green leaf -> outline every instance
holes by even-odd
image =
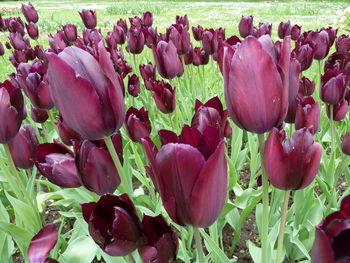
[[[247,241],[249,252],[252,258],[255,263],[260,263],[261,261],[261,248],[257,247],[254,243],[249,240]]]
[[[221,263],[229,263],[231,262],[226,255],[217,245],[206,232],[202,229],[200,229],[200,232],[204,239],[207,245],[207,249],[212,251],[217,255],[220,260]]]
[[[59,259],[59,262],[64,263],[83,263],[92,262],[96,255],[99,249],[99,248],[90,236],[81,236],[71,242],[70,241],[66,250],[61,256]]]

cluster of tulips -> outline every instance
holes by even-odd
[[[28,249],[28,259],[32,263],[57,261],[48,257],[57,242],[58,234],[55,224],[44,224],[36,203],[26,192],[26,179],[18,173],[18,169],[30,169],[35,165],[42,176],[55,185],[64,188],[77,188],[82,186],[99,196],[98,201],[81,204],[82,215],[93,239],[109,256],[129,256],[130,262],[136,262],[131,253],[137,249],[143,262],[171,263],[177,257],[179,233],[170,224],[193,227],[197,250],[197,262],[206,261],[199,228],[208,228],[217,220],[227,200],[229,174],[227,160],[234,151],[227,144],[233,133],[228,118],[241,129],[258,135],[261,170],[262,205],[261,244],[261,262],[283,262],[284,229],[291,191],[303,190],[314,181],[319,169],[323,147],[313,139],[319,128],[321,109],[324,103],[330,122],[332,142],[329,157],[335,159],[336,143],[335,122],[343,120],[348,112],[350,96],[350,35],[337,36],[337,29],[329,27],[314,31],[302,32],[301,26],[282,21],[278,27],[279,42],[271,40],[272,24],[262,22],[255,28],[252,16],[243,16],[238,27],[241,38],[237,36],[225,37],[225,28],[205,29],[199,25],[192,28],[192,42],[188,17],[177,16],[175,23],[168,27],[165,33],[158,33],[153,24],[153,14],[147,11],[140,16],[118,21],[112,30],[104,36],[97,26],[96,10],[83,10],[79,13],[85,26],[80,37],[76,25],[67,24],[55,33],[48,36],[49,49],[38,44],[32,48],[29,38],[36,41],[39,36],[37,12],[32,4],[22,4],[22,11],[28,23],[23,22],[20,17],[0,18],[0,31],[9,31],[9,41],[4,46],[12,52],[9,58],[16,71],[0,85],[0,142],[4,147],[11,173],[6,178],[14,195],[35,210],[37,223],[41,229],[33,238]],[[151,122],[146,104],[139,109],[133,106],[125,110],[125,99],[134,100],[144,87],[151,93],[156,106],[162,114],[169,114],[169,122],[174,130],[176,98],[174,79],[192,73],[192,66],[203,67],[211,61],[216,61],[223,78],[223,86],[227,111],[216,95],[204,103],[197,99],[194,104],[195,111],[189,125],[184,123],[180,134],[164,129],[158,131],[159,138],[151,135]],[[316,235],[312,255],[312,262],[348,262],[350,257],[350,196],[342,200],[340,210],[330,214],[316,228]],[[149,165],[144,167],[145,177],[153,183],[148,191],[161,200],[168,217],[144,215],[142,221],[133,203],[133,176],[125,171],[123,153],[123,142],[127,140],[141,144]],[[271,260],[268,251],[270,185],[285,191],[275,258]],[[303,74],[316,59],[319,65],[319,86]],[[152,50],[154,62],[138,65],[136,55],[142,53],[146,46]],[[350,155],[350,132],[343,137],[342,150],[345,155]],[[60,139],[49,140],[46,122],[51,123]],[[30,104],[31,118],[37,125],[21,124],[27,118],[26,103]],[[129,138],[124,138],[120,130],[123,125]],[[133,66],[126,60],[125,53],[133,59]],[[0,55],[4,55],[5,49],[0,42]],[[290,124],[288,136],[284,129],[286,123]],[[335,196],[329,202],[336,208]],[[336,51],[329,55],[334,43]],[[316,89],[320,98],[312,96]],[[264,133],[269,133],[265,142]],[[331,188],[336,186],[335,179]]]

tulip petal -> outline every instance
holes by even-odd
[[[312,251],[312,259],[311,263],[335,263],[333,251],[329,240],[327,236],[324,231],[320,228],[316,226],[315,239]]]
[[[6,143],[10,140],[16,135],[18,130],[19,130],[20,126],[17,119],[18,113],[15,107],[12,107],[10,103],[10,98],[9,94],[6,90],[5,88],[1,88],[0,91],[0,118],[2,123],[0,126],[0,143]]]
[[[304,162],[307,166],[307,168],[302,179],[303,179],[301,184],[298,188],[298,189],[302,189],[308,186],[314,179],[318,171],[322,154],[322,146],[318,143],[314,142],[312,146],[308,151],[305,157]]]
[[[83,217],[86,222],[89,222],[92,214],[96,207],[96,202],[91,202],[89,203],[85,203],[81,204],[82,209],[82,213]]]

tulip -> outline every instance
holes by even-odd
[[[343,99],[338,103],[334,105],[333,106],[333,120],[336,121],[340,121],[344,119],[348,111],[348,107],[349,105],[347,100]],[[330,117],[330,106],[328,103],[326,106],[326,112],[329,119]]]
[[[15,32],[17,33],[10,33],[10,37],[9,37],[11,44],[14,48],[14,49],[19,50],[23,50],[29,47],[30,46],[28,38],[24,37],[19,33]]]
[[[218,46],[217,55],[217,59],[216,57],[219,66],[220,72],[223,73],[223,64],[225,47],[231,47],[231,51],[235,51],[235,50],[239,45],[241,42],[241,40],[236,36],[231,36],[231,37],[227,39]]]
[[[152,48],[152,47],[157,45],[158,41],[158,38],[157,29],[152,27],[146,27],[142,29],[145,37],[145,43],[147,47]]]
[[[140,89],[140,82],[138,76],[136,74],[132,74],[134,75],[129,76],[128,81],[128,91],[131,96],[136,97],[138,96],[141,90]]]
[[[31,168],[34,164],[32,159],[34,156],[35,149],[38,142],[36,135],[36,129],[30,125],[23,125],[20,129],[16,136],[8,143],[11,155],[14,162],[17,167],[25,169]]]
[[[36,45],[34,48],[34,52],[36,57],[42,60],[46,59],[45,58],[44,52],[43,48],[39,45]]]
[[[67,45],[62,35],[58,32],[57,33],[53,35],[51,34],[50,33],[48,37],[49,39],[49,43],[51,48],[54,52],[58,54],[59,53],[64,50],[67,46]]]
[[[258,32],[259,37],[264,35],[266,34],[271,36],[272,32],[272,24],[268,23],[259,23],[259,27]]]
[[[181,24],[177,25],[176,23],[169,28],[167,29],[167,33],[169,36],[169,40],[171,40],[174,44],[176,46],[178,55],[184,55],[188,53],[190,49],[190,35],[187,28]]]
[[[31,106],[31,117],[34,122],[38,123],[42,123],[46,122],[46,121],[49,117],[47,110],[40,109],[33,106]]]
[[[329,47],[330,47],[334,44],[338,30],[339,29],[331,28],[333,27],[329,27],[327,28],[323,28],[320,30],[325,30],[327,32],[329,39]]]
[[[206,54],[208,55],[212,55],[215,51],[214,39],[215,37],[215,31],[212,29],[208,29],[204,30],[202,37],[203,48]]]
[[[25,24],[27,32],[31,39],[35,40],[38,39],[39,35],[39,31],[38,28],[35,23],[30,22],[29,24]]]
[[[329,35],[326,30],[323,30],[319,31],[311,32],[310,35],[311,40],[315,45],[315,50],[314,48],[315,53],[314,54],[314,58],[317,60],[321,60],[325,58],[328,54],[330,47],[330,42]]]
[[[2,43],[0,41],[0,56],[3,56],[5,53],[4,47]]]
[[[291,35],[291,29],[292,29],[290,21],[286,21],[288,22],[280,22],[278,29],[278,34],[279,38],[284,39],[285,36],[287,36]]]
[[[142,19],[140,17],[136,16],[134,17],[130,17],[129,20],[131,27],[134,27],[140,29],[142,28]]]
[[[21,92],[19,88],[12,85],[10,81],[6,80],[2,83],[0,83],[0,118],[1,122],[0,135],[0,143],[3,144],[7,143],[16,136],[17,133],[20,128],[22,122],[25,118],[26,114],[23,97]]]
[[[242,17],[239,23],[239,32],[241,36],[242,37],[244,38],[252,34],[253,26],[253,16],[242,16]]]
[[[82,11],[78,13],[82,19],[83,22],[86,28],[91,29],[95,28],[97,24],[97,21],[96,10],[90,10],[82,9]]]
[[[143,51],[145,43],[145,40],[144,35],[141,28],[135,27],[131,27],[127,32],[128,41],[128,45],[127,47],[129,52],[133,54],[139,54]]]
[[[173,112],[175,110],[176,102],[175,95],[176,87],[173,88],[170,84],[163,81],[155,81],[152,89],[153,93],[153,97],[156,104],[159,110],[165,114]]]
[[[176,256],[178,248],[178,239],[177,234],[172,227],[167,224],[162,215],[152,217],[145,215],[142,221],[142,225],[144,234],[145,244],[139,248],[139,253],[143,262],[147,263],[152,262],[171,262],[176,259]]]
[[[89,232],[91,236],[104,252],[112,256],[126,256],[142,245],[142,235],[141,224],[133,204],[127,194],[118,196],[107,194],[101,197],[98,202],[83,203],[82,208],[83,217],[88,224]]]
[[[113,193],[119,185],[121,181],[110,154],[103,140],[97,141],[90,141],[86,139],[77,144],[76,142],[74,146],[76,154],[76,163],[82,183],[85,187],[99,195],[102,195],[106,193]],[[112,136],[112,141],[121,163],[123,163],[122,140],[120,132],[119,132]]]
[[[303,71],[307,70],[311,66],[314,56],[314,52],[313,45],[306,43],[302,43],[296,42],[296,46],[292,53],[292,56],[296,58],[299,62],[301,66],[301,71]]]
[[[349,261],[350,254],[349,245],[349,233],[350,229],[349,225],[350,213],[349,206],[350,208],[350,196],[348,195],[341,201],[340,210],[334,212],[329,215],[318,225],[316,227],[315,239],[312,250],[311,263],[345,263]]]
[[[197,27],[192,27],[192,31],[194,39],[197,41],[202,41],[203,37],[202,35],[203,35],[204,30],[202,26],[198,25]]]
[[[146,154],[150,162],[150,167],[146,168],[154,184],[162,199],[164,207],[172,220],[179,225],[189,225],[206,228],[215,222],[223,207],[226,199],[227,185],[227,165],[224,150],[224,141],[220,137],[219,130],[209,125],[202,134],[196,129],[185,125],[180,136],[176,136],[173,132],[165,130],[158,131],[163,146],[158,151],[156,147],[149,138],[142,139],[142,143]]]
[[[350,131],[348,131],[342,138],[342,143],[341,145],[343,153],[347,155],[350,155]]]
[[[130,107],[126,114],[125,125],[126,123],[126,129],[129,136],[134,142],[138,142],[141,143],[141,139],[150,135],[151,129],[151,124],[148,115],[148,111],[143,107],[139,110],[133,107]]]
[[[47,224],[34,236],[30,242],[28,250],[28,258],[30,262],[31,263],[54,263],[58,261],[48,258],[48,256],[49,252],[54,248],[57,242],[58,238],[58,233],[56,229],[56,225],[54,224]]]
[[[176,24],[180,25],[180,24],[187,28],[186,30],[189,30],[189,21],[187,15],[183,16],[179,16],[177,15],[175,20]]]
[[[324,70],[325,72],[329,69],[343,70],[348,74],[350,74],[350,54],[346,54],[346,55],[336,52],[331,55],[328,58],[325,63]]]
[[[326,103],[334,105],[338,103],[343,99],[344,99],[347,88],[348,82],[349,84],[349,79],[347,75],[346,74],[342,72],[337,70],[330,69],[325,72],[325,74],[321,76],[321,83],[320,98]]]
[[[142,15],[142,19],[141,17],[142,23],[142,25],[145,27],[151,27],[153,23],[153,14],[151,12],[147,11],[148,12],[144,12]]]
[[[70,146],[72,145],[72,140],[74,140],[80,142],[83,138],[80,134],[71,129],[64,121],[61,115],[59,118],[56,123],[56,127],[57,125],[59,135],[63,143]]]
[[[12,56],[9,57],[10,62],[12,63],[15,68],[17,68],[20,63],[24,63],[28,62],[27,55],[25,51],[14,50],[12,53]]]
[[[54,143],[47,143],[39,144],[36,148],[34,158],[34,162],[40,173],[45,177],[51,182],[61,187],[73,188],[81,186],[78,175],[77,170],[74,159],[74,153],[60,142],[54,140]]]
[[[113,29],[113,33],[112,33],[114,37],[116,43],[122,45],[125,43],[125,38],[126,32],[123,28],[119,26],[115,26]]]
[[[126,61],[122,59],[118,59],[117,62],[117,64],[115,64],[116,71],[123,80],[125,78],[127,74],[131,73],[132,71],[133,70],[131,65],[126,62]],[[123,82],[121,82],[122,90],[124,90],[124,86]]]
[[[21,5],[21,10],[23,14],[28,22],[37,23],[39,19],[38,13],[37,12],[33,5],[29,2],[29,3]]]
[[[23,37],[25,33],[24,28],[24,24],[20,17],[17,18],[11,17],[6,20],[7,25],[6,25],[9,32],[14,33],[19,32]]]
[[[268,52],[267,46],[274,46],[269,36],[264,36],[258,40],[254,37],[247,37],[239,46],[235,52],[233,48],[228,47],[225,52],[223,65],[225,98],[229,114],[236,125],[248,131],[261,134],[272,129],[273,127],[278,126],[282,123],[287,113],[288,107],[288,101],[290,52],[289,37],[285,38],[282,44],[280,57],[278,63],[274,58],[273,53]],[[253,105],[263,105],[258,112]],[[258,61],[255,60],[256,56],[260,58]],[[277,70],[278,66],[281,70]]]
[[[309,129],[309,131],[313,134],[315,134],[318,128],[320,121],[320,108],[319,103],[314,101],[315,100],[311,97],[307,97],[302,100],[299,103],[297,107],[295,121],[295,129],[298,130],[305,127]]]
[[[189,65],[193,63],[193,47],[191,43],[190,45],[190,49],[188,53],[184,55],[183,60],[184,58],[184,63],[185,65]]]
[[[144,65],[140,65],[139,68],[142,78],[143,78],[146,89],[151,90],[153,89],[153,83],[156,79],[156,69],[152,64],[150,61],[148,64]]]
[[[114,70],[112,62],[109,54],[101,41],[98,46],[99,50],[99,57],[98,62],[93,56],[79,48],[75,47],[68,47],[58,55],[51,53],[47,53],[47,57],[49,62],[48,66],[47,75],[51,97],[55,105],[59,110],[67,125],[80,134],[90,140],[98,140],[115,133],[123,124],[125,117],[124,103],[122,86],[120,77]]]
[[[305,77],[302,77],[299,81],[299,90],[298,92],[301,97],[306,96],[311,96],[313,93],[315,89],[315,82],[312,81]]]
[[[316,175],[319,167],[322,153],[322,146],[313,140],[313,136],[307,128],[303,128],[295,132],[290,139],[282,144],[278,134],[278,131],[275,127],[270,134],[265,144],[264,157],[264,164],[269,180],[274,187],[284,190],[296,190],[305,188],[312,182]]]
[[[128,28],[127,27],[127,23],[125,19],[119,19],[117,22],[117,26],[121,27],[123,29],[124,33],[126,33]]]
[[[158,45],[152,47],[154,57],[156,62],[156,66],[159,73],[162,77],[168,79],[172,79],[177,76],[179,77],[183,74],[184,70],[183,65],[177,54],[177,50],[173,42],[170,40],[168,44],[164,41],[159,41]]]
[[[209,55],[205,52],[203,48],[201,48],[196,47],[193,51],[193,65],[198,66],[203,65],[207,65],[209,62]]]
[[[2,16],[2,14],[0,14],[0,31],[6,31],[7,30],[4,20]]]
[[[349,52],[350,52],[350,36],[344,34],[336,38],[336,50],[337,52],[345,55],[346,54]]]
[[[298,40],[299,37],[301,33],[301,26],[295,24],[295,26],[294,24],[291,28],[291,39],[294,40]]]
[[[78,36],[77,29],[77,27],[73,24],[67,24],[62,26],[62,29],[65,35],[66,40],[71,43],[76,41]]]
[[[301,98],[298,94],[294,99],[293,101],[289,103],[288,108],[287,114],[284,121],[287,123],[295,123],[295,118],[298,104],[300,103]]]

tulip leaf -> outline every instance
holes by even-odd
[[[249,240],[248,239],[247,244],[249,251],[250,255],[251,255],[254,262],[255,263],[260,263],[261,261],[261,248],[257,247],[254,243]]]
[[[210,251],[210,250],[216,254],[220,260],[221,263],[229,263],[231,262],[225,254],[217,245],[206,232],[202,229],[200,229],[200,232],[204,239],[206,244],[207,249]]]
[[[79,237],[70,242],[69,242],[68,246],[66,250],[61,256],[59,259],[59,262],[64,263],[70,263],[72,262],[77,263],[81,263],[92,262],[95,257],[97,252],[99,248],[95,243],[90,236],[79,236]]]

